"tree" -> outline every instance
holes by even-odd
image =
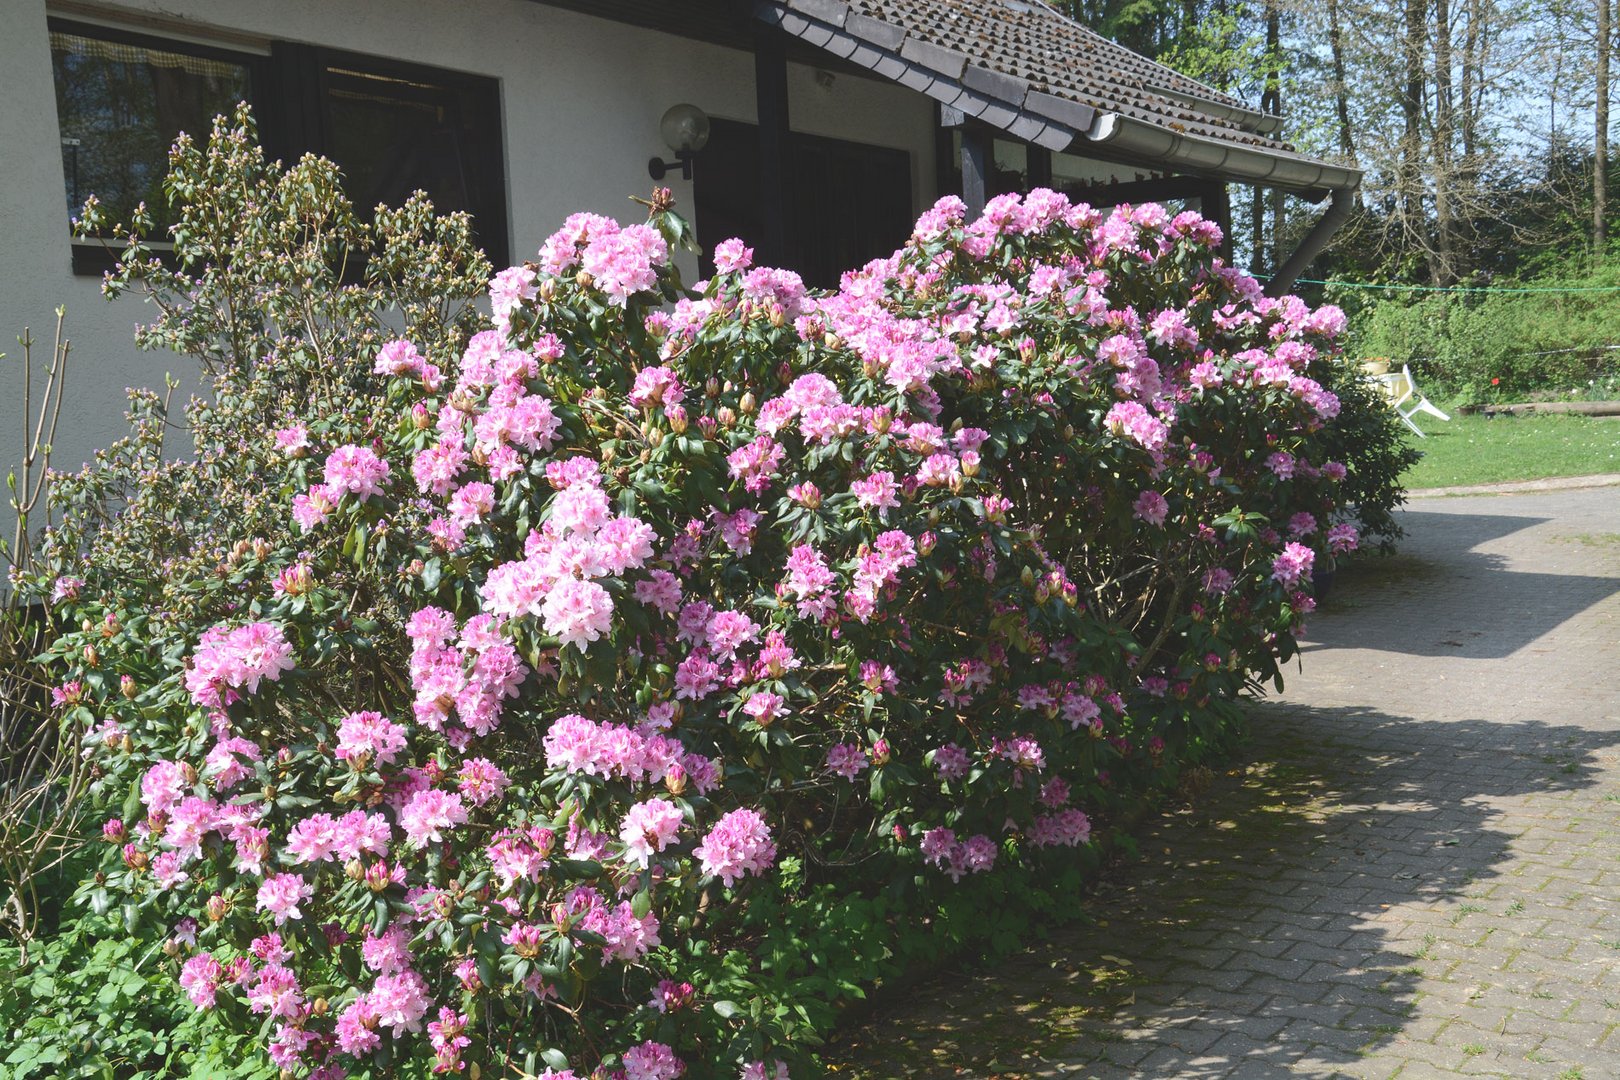
[[[1610,79],[1611,21],[1610,0],[1597,0],[1597,33],[1595,66],[1594,143],[1592,241],[1594,257],[1601,258],[1606,248],[1606,206]]]

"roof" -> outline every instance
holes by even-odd
[[[1039,0],[754,0],[754,16],[823,51],[932,97],[943,105],[1022,140],[1057,151],[1116,158],[1214,178],[1281,188],[1314,197],[1359,183],[1360,170],[1306,157],[1276,137],[1283,118],[1261,114],[1231,97],[1100,36]]]

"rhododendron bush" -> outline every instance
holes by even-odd
[[[733,240],[717,248],[715,277],[688,292],[672,266],[685,227],[659,200],[644,225],[576,214],[527,262],[489,281],[490,322],[473,334],[408,334],[326,359],[370,394],[367,408],[282,413],[244,432],[277,519],[211,568],[164,585],[206,599],[148,607],[95,560],[93,529],[60,546],[54,604],[71,627],[55,648],[63,709],[84,726],[108,806],[108,863],[94,889],[129,904],[130,919],[187,925],[171,964],[178,991],[294,1074],[329,1077],[460,1071],[564,1077],[781,1077],[804,1065],[835,1004],[928,950],[919,939],[974,939],[962,920],[1031,905],[1066,910],[1101,829],[1149,788],[1166,786],[1233,728],[1235,696],[1291,656],[1316,558],[1357,544],[1335,511],[1344,470],[1321,449],[1338,402],[1322,385],[1343,320],[1336,310],[1262,298],[1254,280],[1222,263],[1214,224],[1150,204],[1101,212],[1043,191],[995,199],[975,221],[950,197],[923,215],[906,247],[817,294]]]

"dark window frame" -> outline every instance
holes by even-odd
[[[247,73],[249,100],[258,112],[258,100],[269,84],[271,76],[271,55],[169,38],[100,23],[88,23],[52,15],[47,18],[48,32],[67,34],[163,52],[174,53],[243,66]],[[108,237],[105,243],[94,239],[81,240],[72,236],[70,227],[69,234],[72,273],[80,276],[99,276],[115,267],[121,246],[118,241]],[[154,252],[167,260],[170,244],[168,240],[153,240]],[[58,115],[57,131],[60,139],[64,137]]]
[[[475,240],[496,267],[506,266],[509,254],[510,193],[507,179],[501,81],[492,76],[320,46],[273,40],[268,55],[139,32],[120,27],[50,16],[48,30],[138,47],[233,63],[248,70],[248,99],[259,125],[260,140],[268,156],[290,162],[307,151],[335,159],[342,150],[332,147],[326,119],[330,68],[343,68],[366,76],[432,84],[455,95],[461,116],[480,118],[468,128],[470,142],[457,150],[470,178],[464,182],[476,231]],[[69,237],[73,274],[99,276],[115,266],[118,247]],[[164,258],[167,242],[158,242],[158,255]],[[359,213],[370,214],[371,206],[356,206]]]

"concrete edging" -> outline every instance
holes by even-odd
[[[1585,476],[1551,478],[1490,484],[1408,490],[1407,495],[1409,499],[1455,496],[1527,493],[1613,486],[1620,486],[1620,474],[1598,474]]]

